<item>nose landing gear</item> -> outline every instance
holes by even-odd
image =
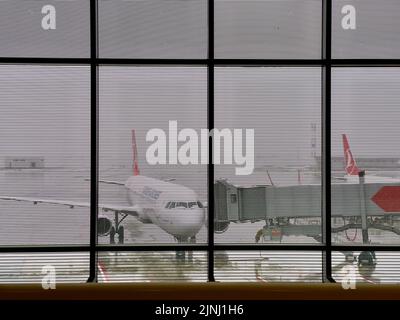
[[[176,239],[178,242],[179,243],[196,243],[196,236],[191,236],[193,237],[176,237]],[[176,251],[176,258],[178,262],[182,262],[184,263],[186,259],[186,251],[185,251],[180,250]],[[192,263],[193,261],[193,253],[192,251],[188,251],[187,254],[187,258],[188,262]]]
[[[112,226],[112,227],[110,231],[110,244],[115,244],[115,235],[118,235],[118,244],[123,244],[124,242],[124,228],[121,224],[123,220],[127,217],[127,214],[123,214],[121,219],[119,219],[119,213],[115,211],[114,224],[116,226]]]

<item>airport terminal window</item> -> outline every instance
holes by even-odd
[[[41,283],[43,272],[56,272],[59,282],[238,281],[340,282],[350,271],[355,273],[356,281],[375,283],[398,283],[399,222],[398,142],[400,63],[397,1],[311,0],[139,0],[72,0],[42,1],[2,0],[0,4],[0,122],[1,185],[0,200],[0,283]]]
[[[90,58],[90,21],[89,17],[90,7],[90,0],[75,0],[71,1],[65,0],[61,1],[55,0],[2,0],[0,3],[0,41],[2,45],[0,49],[0,57],[9,57],[68,58]]]
[[[224,282],[307,282],[321,282],[322,276],[322,271],[321,267],[322,259],[322,255],[320,252],[300,251],[276,251],[270,252],[261,250],[259,251],[233,251],[215,251],[215,262],[216,266],[215,275],[217,281]]]
[[[44,273],[50,275],[54,274],[59,283],[70,283],[85,282],[89,275],[89,256],[88,252],[76,252],[62,253],[58,252],[34,253],[0,253],[0,284],[13,284],[42,283]]]
[[[99,0],[99,56],[103,58],[120,58],[191,59],[205,59],[207,55],[207,0],[144,0],[121,1]]]
[[[333,0],[332,17],[332,57],[344,59],[364,59],[368,58],[373,59],[398,59],[400,55],[400,36],[398,32],[400,25],[400,4],[398,1],[388,0],[377,1],[373,0],[364,0],[361,5],[360,1],[350,0]]]
[[[214,0],[215,19],[215,58],[244,59],[320,59],[321,45],[322,1],[318,0],[249,0],[245,1],[229,0]]]
[[[77,207],[72,211],[67,205],[42,205],[38,203],[44,198],[63,199],[72,205],[76,202],[89,202],[90,196],[89,183],[83,179],[90,173],[90,68],[86,66],[56,65],[29,65],[1,64],[0,69],[0,106],[1,110],[0,141],[0,149],[3,159],[1,174],[1,196],[6,197],[0,203],[0,222],[1,226],[0,241],[1,246],[20,245],[89,245],[89,227],[90,207]],[[27,201],[13,201],[13,197],[27,199]]]
[[[389,186],[400,182],[400,177],[398,169],[400,155],[396,147],[400,133],[398,123],[400,112],[397,106],[400,96],[398,89],[400,82],[400,69],[391,67],[357,68],[341,68],[332,68],[332,160],[345,157],[345,167],[337,162],[332,163],[332,228],[333,243],[361,244],[366,242],[391,245],[399,243],[399,223],[397,215],[392,214],[396,209],[396,187]],[[368,228],[357,229],[351,228],[336,232],[345,225],[359,225],[363,223],[367,224]],[[364,197],[354,196],[360,184],[364,193]],[[362,181],[358,176],[360,171],[366,171]],[[344,186],[351,196],[343,197]],[[346,172],[343,180],[343,166]],[[345,208],[352,208],[348,213]]]
[[[321,67],[315,67],[215,67],[215,128],[250,128],[254,130],[254,163],[247,163],[247,167],[253,166],[251,174],[237,175],[239,165],[215,165],[215,181],[220,184],[222,179],[227,188],[235,188],[235,193],[231,193],[224,188],[222,193],[239,194],[240,203],[228,206],[228,219],[239,224],[230,224],[227,230],[215,236],[215,242],[254,243],[255,236],[259,230],[264,236],[260,240],[266,239],[273,230],[277,230],[277,223],[282,233],[279,241],[283,243],[320,243],[321,230],[315,227],[321,224],[321,176],[320,172],[321,84]],[[290,215],[307,216],[311,227],[303,237],[294,237],[284,233],[290,229],[297,228],[302,231],[306,231],[307,225],[289,222]],[[224,197],[217,192],[215,201],[224,201]],[[315,188],[305,189],[305,185],[316,184]],[[249,153],[247,146],[241,149],[243,154]],[[222,211],[216,212],[216,219],[220,219]],[[275,187],[282,191],[273,195]],[[302,194],[294,195],[301,187]],[[242,189],[236,186],[248,187]],[[224,144],[223,148],[230,147]]]
[[[186,243],[189,239],[187,231],[196,243],[205,243],[207,239],[207,230],[203,224],[204,212],[189,210],[178,214],[185,216],[180,228],[174,225],[173,217],[165,217],[158,221],[162,229],[154,224],[159,214],[154,208],[158,201],[174,200],[168,209],[188,209],[188,202],[192,200],[207,201],[207,165],[182,164],[179,148],[174,154],[173,145],[166,143],[179,137],[185,128],[190,128],[195,133],[207,127],[207,69],[202,66],[99,66],[99,176],[103,179],[125,182],[129,176],[134,176],[126,182],[138,195],[127,192],[126,188],[100,182],[99,203],[133,205],[139,205],[138,220],[128,216],[120,227],[125,228],[123,238],[119,234],[115,242],[136,244],[145,243]],[[112,212],[99,212],[115,223],[115,218]],[[99,238],[99,242],[106,244],[111,242],[107,234]],[[192,226],[195,230],[198,222],[198,232],[189,232]],[[137,172],[132,167],[132,161],[137,165]],[[152,152],[154,146],[159,149]],[[191,226],[191,215],[194,220]],[[175,140],[177,146],[181,145]]]

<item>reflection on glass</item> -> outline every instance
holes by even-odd
[[[231,139],[220,139],[220,154],[224,156],[220,165],[215,165],[215,202],[216,214],[215,229],[218,234],[215,237],[216,242],[242,242],[253,243],[257,242],[292,243],[316,243],[321,241],[321,198],[320,155],[321,101],[321,68],[271,68],[229,67],[215,69],[215,127],[227,133],[233,132]],[[247,156],[249,170],[247,174],[238,174],[238,170],[246,165],[238,155]],[[245,136],[253,129],[255,139],[247,141]],[[242,139],[235,134],[235,130],[242,130]],[[248,149],[249,143],[255,148]]]
[[[100,177],[103,181],[100,185],[100,212],[109,227],[100,239],[101,243],[141,243],[146,242],[169,243],[188,243],[205,242],[207,234],[205,227],[206,210],[202,204],[207,200],[207,166],[198,162],[200,156],[198,138],[202,129],[207,127],[207,96],[206,89],[207,69],[202,67],[100,67]],[[192,146],[189,151],[183,148],[189,144]],[[191,162],[186,162],[187,157],[191,157]]]
[[[105,252],[99,253],[98,260],[98,282],[144,282],[177,281],[203,282],[207,281],[207,253],[203,252],[186,252],[186,259],[182,259],[182,252],[155,252]]]
[[[398,124],[400,113],[398,106],[400,95],[398,88],[400,84],[400,71],[396,68],[335,68],[332,73],[332,232],[332,239],[334,243],[365,244],[395,244],[399,243],[400,227],[398,216],[400,209],[398,205],[400,177],[399,167],[400,155],[397,145],[400,132]]]
[[[2,253],[0,256],[0,284],[14,283],[36,283],[52,286],[54,278],[56,285],[60,283],[85,283],[89,276],[89,253]]]
[[[365,251],[359,252],[354,252],[350,251],[344,252],[332,252],[332,271],[333,277],[338,283],[342,282],[348,285],[357,285],[357,283],[369,283],[373,284],[388,283],[400,283],[400,277],[399,269],[400,261],[400,256],[399,252],[376,252],[366,249]]]
[[[322,282],[322,267],[321,269],[322,257],[321,252],[290,251],[215,251],[215,277],[217,281],[254,282]]]

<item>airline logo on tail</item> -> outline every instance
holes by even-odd
[[[345,170],[348,176],[349,175],[354,176],[358,176],[358,175],[360,171],[352,154],[350,148],[346,134],[342,134],[343,142],[344,154],[345,166]]]

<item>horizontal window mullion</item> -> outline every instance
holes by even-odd
[[[297,67],[312,66],[319,67],[329,65],[333,67],[378,67],[391,66],[400,67],[400,59],[334,59],[330,60],[322,59],[311,60],[295,59],[286,60],[272,59],[216,59],[212,61],[209,59],[104,59],[100,58],[96,59],[86,58],[48,58],[0,57],[0,64],[56,64],[65,65],[88,64],[95,63],[98,65],[175,65],[179,66],[184,65],[198,65],[205,66],[211,64],[218,66],[261,66],[284,66]]]
[[[81,246],[18,246],[0,247],[0,253],[10,253],[37,252],[85,252],[85,251],[89,252],[90,250],[90,246],[88,245],[85,245]]]
[[[400,59],[331,59],[331,63],[332,67],[369,67],[400,66]]]
[[[93,61],[89,58],[33,58],[25,57],[27,58],[7,57],[0,57],[0,63],[3,64],[51,64],[68,65],[85,64],[89,65]]]
[[[217,66],[222,66],[226,65],[229,66],[233,65],[248,66],[286,66],[295,67],[314,66],[319,67],[324,65],[328,62],[323,59],[315,59],[311,60],[305,59],[215,59],[213,63]]]

